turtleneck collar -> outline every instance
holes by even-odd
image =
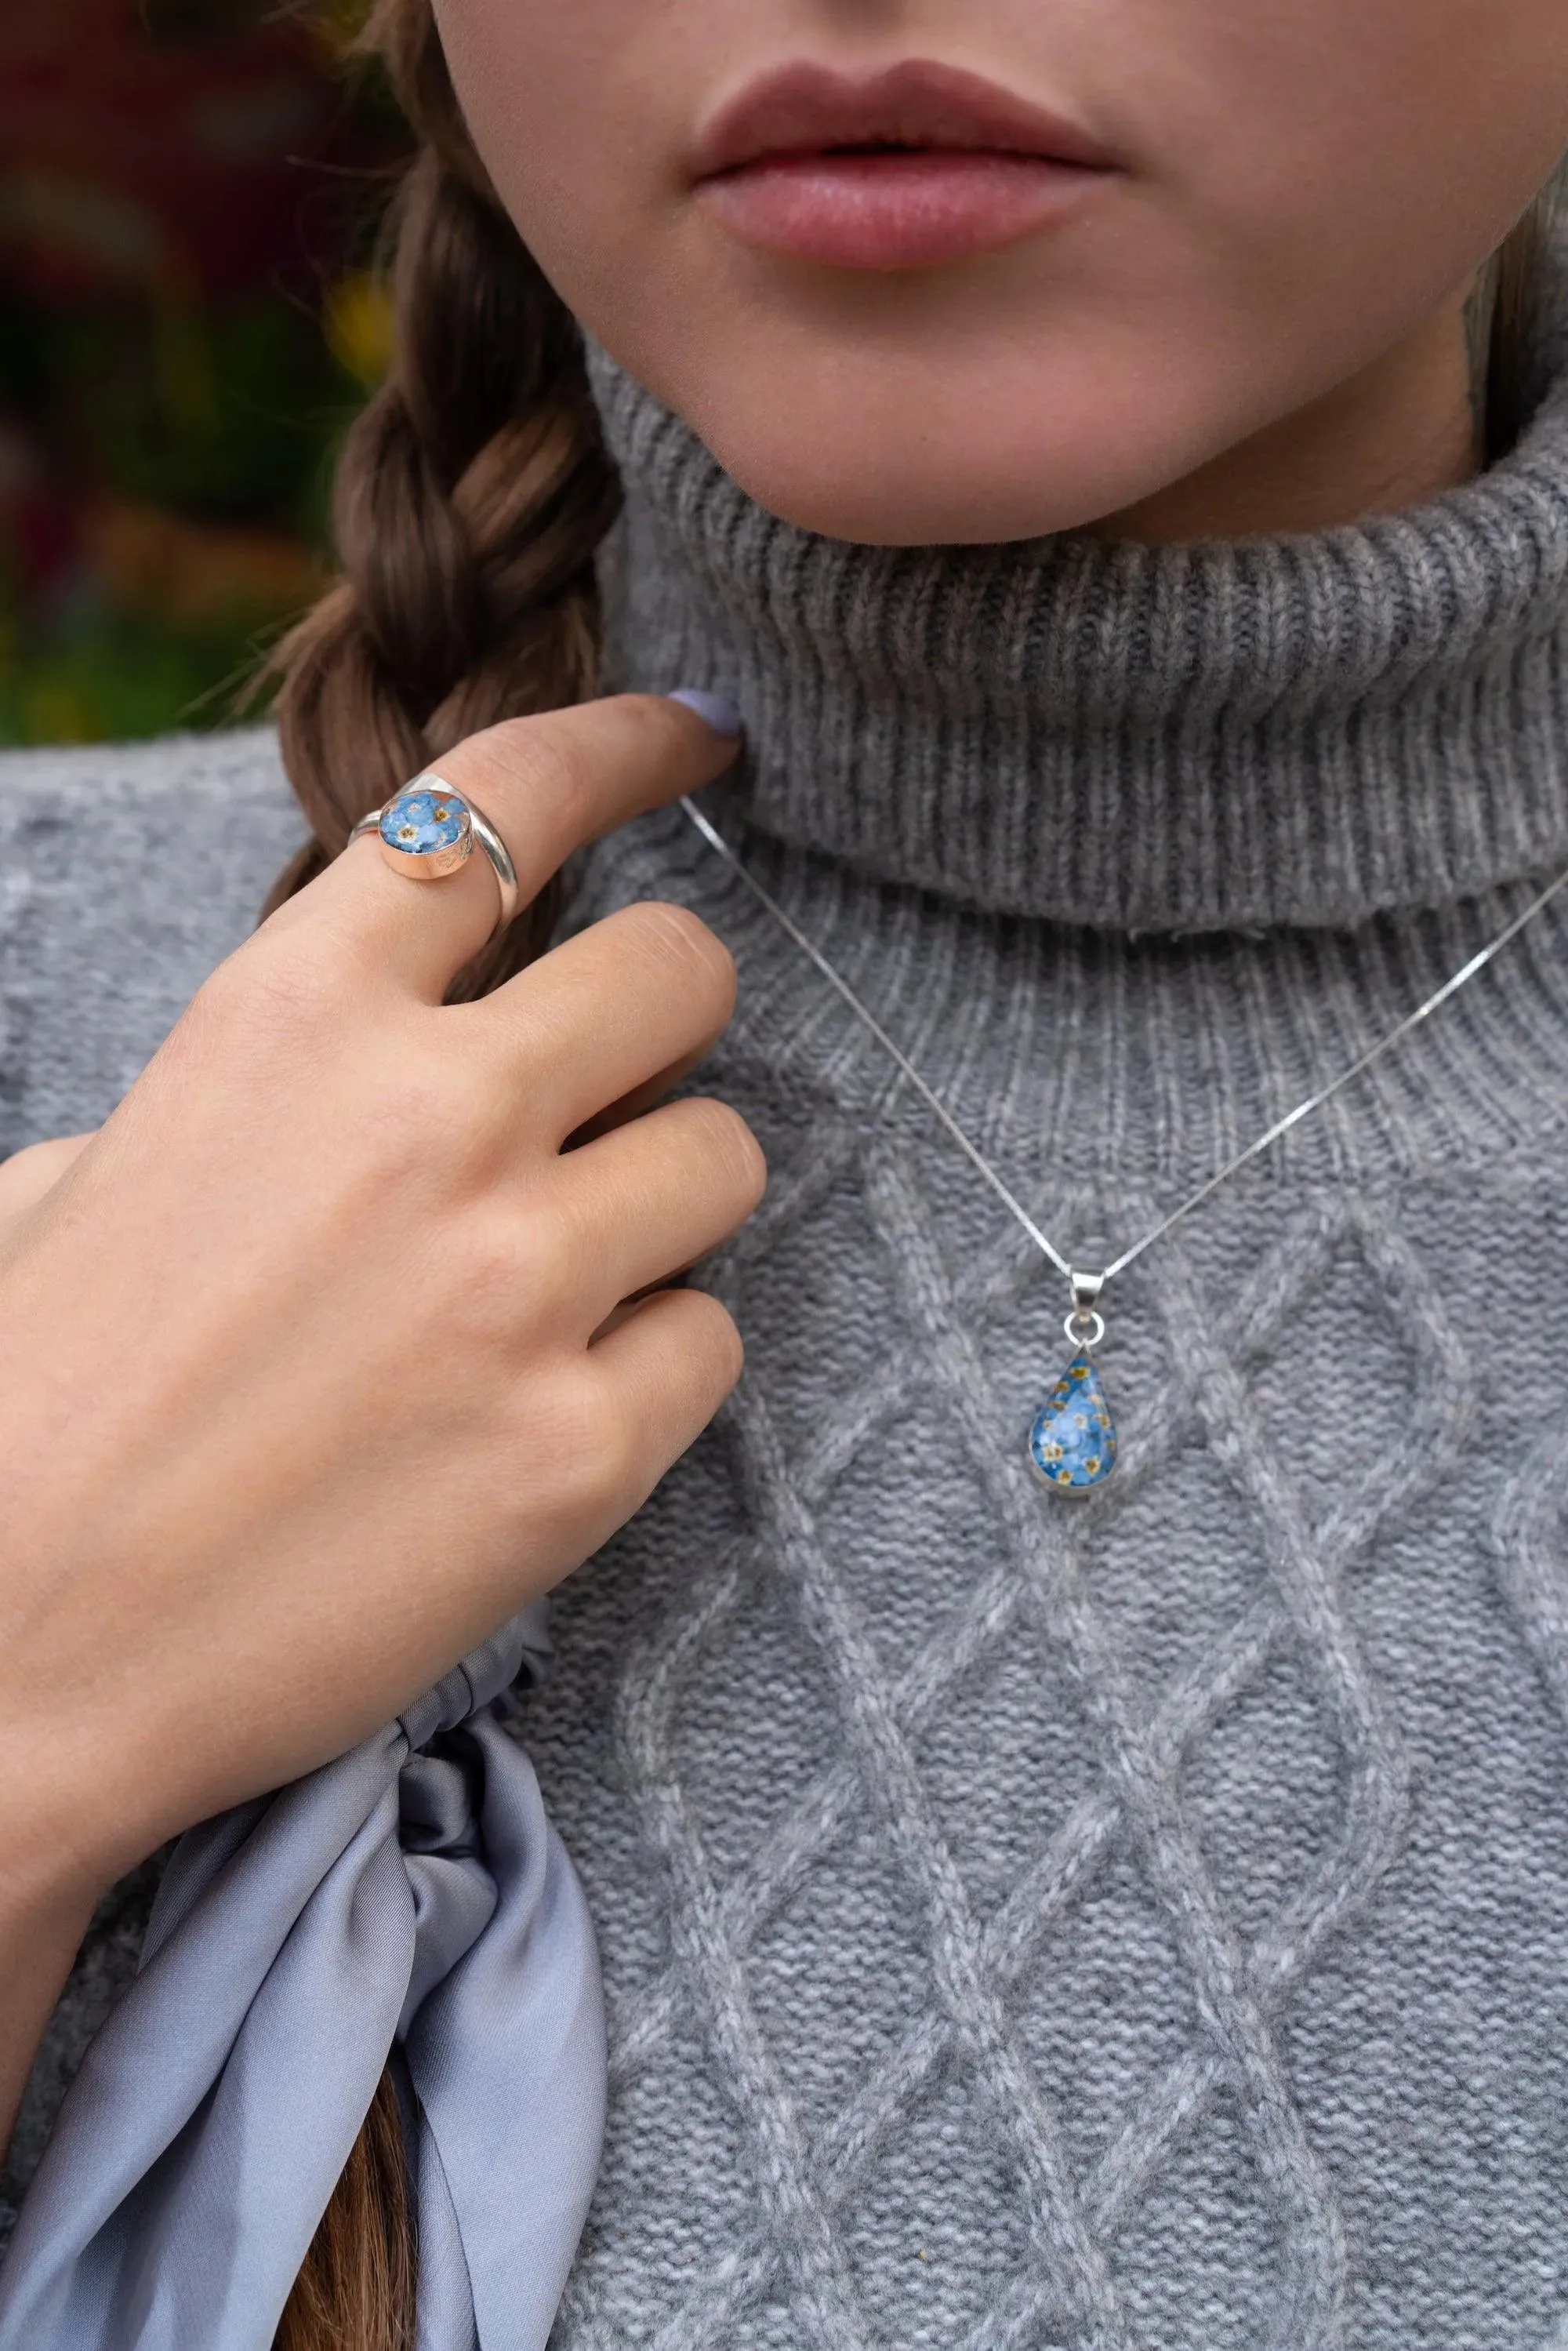
[[[628,494],[614,656],[622,683],[663,691],[684,683],[735,695],[747,721],[748,756],[732,791],[748,821],[780,840],[973,906],[1128,933],[1354,924],[1380,911],[1440,904],[1568,859],[1568,362],[1542,338],[1534,358],[1541,403],[1518,449],[1475,483],[1414,513],[1325,533],[1155,549],[1070,537],[999,546],[885,549],[835,541],[783,524],[745,496],[686,426],[600,351],[590,354],[596,394]]]

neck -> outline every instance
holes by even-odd
[[[1416,507],[1475,477],[1482,465],[1468,312],[1469,288],[1419,322],[1396,348],[1312,404],[1253,436],[1182,480],[1096,524],[1093,535],[1155,545],[1328,529]]]
[[[608,439],[628,496],[611,588],[611,675],[620,684],[723,690],[745,714],[749,747],[725,803],[773,838],[970,906],[1109,932],[1354,927],[1377,912],[1434,906],[1568,862],[1568,276],[1553,251],[1520,350],[1521,433],[1489,471],[1476,466],[1462,303],[1291,429],[1228,461],[1224,482],[1187,483],[1141,518],[1147,539],[1081,534],[991,547],[863,548],[792,528],[747,498],[691,430],[600,351],[589,353]]]

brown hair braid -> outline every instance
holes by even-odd
[[[275,2336],[274,2351],[413,2351],[415,2338],[414,2238],[410,2209],[402,2117],[392,2076],[384,2071],[375,2098],[307,2255]]]
[[[587,392],[579,331],[506,217],[462,121],[427,0],[376,0],[361,47],[382,59],[421,143],[393,205],[395,354],[389,376],[349,433],[337,472],[334,520],[343,578],[282,643],[275,659],[283,758],[315,837],[277,882],[267,909],[304,884],[344,847],[352,822],[465,736],[503,718],[574,704],[596,692],[601,649],[595,555],[619,507],[619,484]],[[555,911],[549,893],[463,974],[454,996],[479,995],[518,968],[545,944]]]
[[[1511,448],[1527,423],[1530,386],[1527,361],[1545,246],[1560,227],[1568,175],[1568,166],[1561,168],[1500,249],[1482,286],[1482,302],[1491,302],[1491,318],[1479,354],[1479,403],[1487,457],[1494,461]]]
[[[382,59],[421,142],[392,207],[395,356],[387,380],[349,432],[337,472],[334,517],[342,579],[280,645],[272,664],[284,761],[314,836],[276,884],[267,911],[303,885],[344,847],[352,822],[465,736],[504,718],[577,703],[597,691],[601,626],[594,557],[619,507],[620,486],[588,394],[578,329],[507,222],[461,120],[427,0],[376,0],[361,47]],[[412,2351],[415,2329],[414,2241],[402,2125],[390,2074],[386,2074],[306,2258],[276,2336],[275,2351]],[[461,975],[451,994],[472,998],[497,985],[546,946],[557,910],[549,890]]]

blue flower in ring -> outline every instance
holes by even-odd
[[[380,837],[388,848],[408,857],[429,855],[455,848],[464,837],[468,822],[468,807],[458,793],[438,793],[423,787],[402,791],[388,803],[380,820]]]

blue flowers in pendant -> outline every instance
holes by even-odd
[[[1103,1386],[1086,1352],[1079,1353],[1057,1381],[1032,1426],[1030,1441],[1030,1462],[1039,1475],[1060,1492],[1085,1493],[1103,1484],[1110,1477],[1117,1460],[1118,1440]]]

